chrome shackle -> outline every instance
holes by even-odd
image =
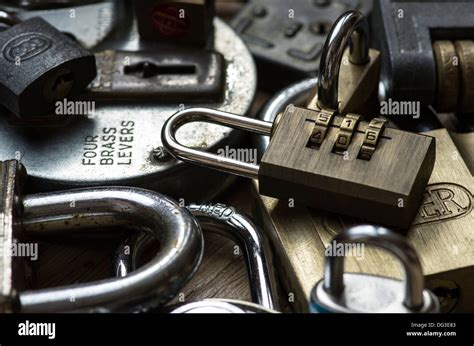
[[[324,271],[324,278],[318,282],[311,293],[311,304],[310,309],[314,312],[403,312],[439,312],[439,302],[431,291],[424,289],[424,277],[420,261],[415,250],[404,237],[385,228],[366,225],[351,227],[335,236],[330,246],[341,246],[341,249],[345,249],[345,245],[364,244],[371,245],[385,250],[396,257],[402,265],[404,273],[404,282],[379,276],[364,274],[348,273],[344,274],[344,261],[346,254],[341,256],[339,251],[332,249],[330,256],[326,256]]]
[[[339,73],[345,48],[349,45],[349,60],[352,64],[361,65],[366,64],[369,60],[369,28],[367,20],[361,12],[355,11],[348,11],[339,17],[333,25],[328,35],[322,50],[318,78],[318,98],[317,103],[320,108],[325,108],[338,109],[338,87]]]
[[[111,278],[93,282],[50,288],[17,292],[13,289],[4,290],[6,282],[0,283],[0,298],[9,302],[8,306],[0,304],[0,309],[30,313],[35,312],[102,311],[130,311],[137,304],[153,306],[173,298],[195,273],[201,260],[203,251],[203,240],[200,226],[192,215],[173,200],[157,193],[141,189],[122,187],[89,188],[21,196],[13,193],[16,189],[18,172],[20,165],[15,161],[0,162],[0,190],[6,191],[2,205],[9,205],[15,214],[9,221],[0,224],[0,232],[12,239],[14,232],[27,235],[34,239],[45,236],[63,235],[90,230],[123,227],[147,231],[153,234],[161,243],[160,251],[149,263],[125,278]],[[8,257],[0,257],[0,264],[8,265]]]
[[[204,232],[213,232],[231,239],[242,247],[245,257],[252,301],[265,309],[278,309],[276,295],[276,279],[272,269],[270,251],[268,244],[258,227],[245,215],[240,213],[233,208],[222,204],[191,204],[186,207],[198,220]],[[130,237],[119,247],[114,264],[114,270],[117,276],[125,276],[132,270],[136,269],[139,257],[146,244],[151,239],[145,234],[135,234]],[[123,254],[123,249],[129,249],[129,255]],[[217,301],[214,299],[205,301]]]

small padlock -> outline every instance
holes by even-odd
[[[416,252],[403,236],[381,227],[367,226],[352,227],[340,233],[332,239],[330,255],[326,257],[325,268],[325,277],[316,284],[311,293],[310,312],[335,313],[430,313],[439,312],[441,306],[435,295],[430,291],[424,288],[424,279],[421,264]],[[344,259],[346,255],[345,251],[352,251],[350,246],[356,246],[361,244],[374,245],[387,251],[399,259],[404,269],[405,275],[405,282],[379,276],[357,273],[344,273]],[[364,251],[364,247],[360,247],[360,252]]]
[[[349,112],[345,117],[338,116],[333,109],[325,108],[318,111],[289,105],[283,115],[272,123],[208,109],[188,109],[177,113],[167,120],[162,131],[162,142],[172,155],[182,160],[223,171],[259,180],[260,194],[289,200],[290,204],[299,201],[306,205],[366,219],[371,221],[404,228],[409,227],[423,198],[423,192],[433,169],[435,157],[435,141],[433,137],[415,134],[385,127],[385,119],[374,118],[370,123],[360,121],[361,116]],[[260,166],[202,152],[179,144],[176,139],[176,131],[184,124],[198,121],[209,122],[271,136],[270,143],[261,161]],[[358,30],[365,30],[356,11],[344,14],[334,25],[335,35],[341,26],[359,36]],[[318,91],[319,100],[326,106],[326,100],[337,100],[337,85],[333,83],[327,94]],[[352,47],[362,61],[366,61],[367,51],[363,52],[365,39],[352,40],[361,43],[363,47]],[[331,31],[324,50],[330,50],[335,41]],[[321,65],[329,55],[323,52]],[[347,32],[341,30],[340,34],[347,39]],[[320,70],[319,82],[321,86],[322,74]]]
[[[276,294],[277,283],[275,275],[271,265],[271,252],[266,239],[260,230],[250,218],[231,207],[221,204],[191,204],[186,207],[198,220],[203,230],[216,233],[229,238],[242,246],[246,260],[247,270],[249,278],[252,303],[235,300],[211,299],[184,305],[173,312],[275,312],[274,309],[278,309],[278,302]],[[116,276],[123,277],[133,270],[136,270],[139,257],[151,239],[147,234],[134,234],[123,242],[117,250],[114,262],[114,272]],[[128,253],[124,254],[124,249],[128,249]]]
[[[78,94],[93,80],[96,75],[95,56],[41,18],[35,17],[16,24],[0,33],[0,45],[2,52],[0,56],[0,103],[18,116],[25,118],[48,114],[54,110],[56,101],[72,97]]]
[[[20,179],[21,167],[17,160],[0,161],[0,222],[0,240],[3,240],[2,246],[9,246],[12,242],[12,230],[23,233],[33,239],[52,235],[77,233],[85,230],[124,227],[130,227],[153,232],[154,236],[161,242],[161,249],[147,266],[124,278],[112,278],[85,284],[35,290],[21,290],[14,284],[20,274],[11,262],[13,257],[2,252],[0,259],[0,312],[64,312],[73,311],[90,312],[131,311],[138,305],[142,307],[153,307],[157,304],[165,302],[175,296],[194,274],[201,260],[203,251],[203,240],[201,231],[196,219],[174,201],[165,196],[146,190],[122,187],[108,188],[89,188],[21,196],[14,188]]]

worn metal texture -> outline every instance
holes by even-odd
[[[183,107],[202,106],[245,115],[252,103],[256,87],[255,67],[249,51],[233,30],[219,19],[215,19],[215,49],[224,56],[227,65],[224,102],[200,104],[183,102],[179,104],[162,104],[158,101],[139,104],[117,104],[113,102],[96,102],[94,116],[62,116],[72,118],[66,127],[45,129],[19,128],[10,126],[3,117],[0,121],[0,137],[2,141],[0,148],[0,158],[20,158],[29,171],[29,188],[40,191],[94,185],[130,185],[152,189],[180,198],[199,200],[212,196],[221,190],[231,181],[231,177],[196,167],[191,167],[159,153],[161,145],[160,133],[162,125],[167,118]],[[233,145],[239,138],[231,129],[211,124],[202,123],[184,126],[177,134],[181,142],[194,147],[213,149]],[[132,27],[120,41],[111,40],[100,45],[100,49],[115,49],[135,51],[142,49],[153,49],[154,43],[139,42],[135,24],[131,23]]]

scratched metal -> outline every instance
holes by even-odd
[[[148,188],[180,198],[191,199],[202,199],[211,197],[222,190],[229,182],[229,178],[225,175],[195,166],[186,165],[173,159],[161,161],[154,159],[153,149],[161,146],[160,134],[164,121],[178,110],[179,104],[161,104],[157,101],[145,104],[128,104],[96,103],[94,117],[63,115],[71,119],[67,126],[47,128],[48,127],[24,128],[11,126],[4,117],[0,117],[0,159],[19,158],[28,169],[30,190],[41,191],[91,185],[127,185]],[[225,101],[218,103],[206,104],[198,103],[182,103],[181,107],[208,107],[239,114],[246,114],[252,104],[256,89],[256,76],[254,62],[246,46],[230,27],[219,19],[215,19],[215,49],[224,55],[227,64]],[[238,140],[237,132],[213,124],[195,123],[183,127],[178,133],[178,140],[189,146],[214,149],[234,145]],[[121,22],[119,30],[128,33],[128,37],[122,37],[120,42],[109,40],[101,43],[97,50],[113,48],[130,51],[153,48],[139,42],[135,24],[131,24],[131,29],[126,27],[126,22]]]

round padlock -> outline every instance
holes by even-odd
[[[225,86],[224,99],[220,102],[203,103],[199,102],[164,103],[159,100],[143,103],[121,103],[106,101],[96,102],[93,117],[76,116],[64,127],[48,127],[24,128],[11,125],[4,116],[0,116],[0,159],[17,158],[29,169],[28,191],[46,191],[85,186],[124,185],[150,189],[181,199],[204,200],[214,196],[230,184],[234,178],[228,175],[211,171],[175,160],[162,146],[160,135],[161,129],[166,119],[182,108],[195,107],[206,107],[245,115],[252,104],[256,89],[256,73],[253,59],[244,43],[230,27],[216,17],[213,22],[215,27],[214,46],[216,51],[222,54],[225,60]],[[212,124],[200,123],[185,125],[177,134],[181,142],[189,146],[215,150],[236,147],[241,135],[228,128]],[[121,24],[120,32],[126,33],[118,39],[112,37],[97,45],[94,50],[116,50],[137,52],[156,49],[156,44],[139,40],[137,29],[132,20],[126,19]]]
[[[332,244],[342,245],[367,244],[381,248],[393,254],[402,264],[405,274],[405,282],[380,276],[357,273],[344,273],[344,255],[340,256],[340,251],[333,251],[331,256],[326,256],[324,278],[317,283],[311,292],[310,303],[310,312],[323,313],[432,313],[440,311],[439,301],[432,292],[424,288],[424,278],[420,261],[414,249],[404,237],[385,228],[366,225],[351,227],[334,237]]]

